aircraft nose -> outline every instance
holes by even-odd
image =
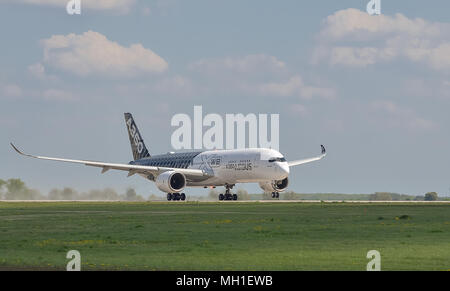
[[[290,171],[289,169],[289,165],[285,162],[283,163],[279,163],[279,171],[286,177],[288,176]]]

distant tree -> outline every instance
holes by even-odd
[[[392,201],[392,197],[390,193],[386,192],[376,192],[373,194],[369,195],[369,200],[378,201]]]
[[[17,200],[24,199],[26,190],[27,189],[24,182],[19,179],[11,179],[7,180],[6,185],[7,191],[5,195],[5,199],[10,200]]]
[[[59,189],[53,189],[49,191],[48,195],[48,199],[53,200],[82,200],[86,198],[80,196],[80,195],[76,190],[72,188],[67,187],[61,190]]]
[[[284,193],[280,196],[283,200],[295,200],[296,198],[295,192],[291,191]]]
[[[407,194],[403,194],[400,196],[400,200],[406,201],[410,201],[414,199],[414,196],[412,196]]]
[[[1,179],[0,180],[0,199],[3,199],[3,193],[4,195],[3,191],[3,187],[6,183],[7,182]]]
[[[390,194],[393,201],[397,201],[402,200],[401,194],[395,193],[388,193]]]
[[[272,199],[272,193],[266,192],[265,191],[262,195],[262,199],[264,200],[268,200]]]
[[[26,192],[26,198],[23,199],[32,200],[41,200],[47,198],[38,191],[40,190],[34,189],[27,189]]]
[[[150,201],[154,201],[161,200],[161,198],[154,194],[151,194],[148,199]]]
[[[54,188],[56,189],[51,189],[48,194],[48,199],[53,200],[60,200],[62,199],[61,190]]]
[[[390,195],[392,199],[392,201],[403,201],[410,200],[415,197],[405,194],[393,193],[387,192],[383,192],[381,193],[386,193]]]
[[[131,188],[128,188],[125,195],[125,199],[128,201],[135,201],[137,197],[137,195],[135,189]]]
[[[435,192],[429,192],[425,194],[424,200],[427,201],[437,201],[438,199],[438,194]]]
[[[414,200],[415,201],[424,201],[425,197],[420,195],[419,195],[415,197]]]
[[[90,200],[120,200],[120,197],[118,193],[113,189],[109,188],[106,188],[102,190],[91,190],[87,193],[83,195],[83,199]]]
[[[237,192],[238,200],[250,200],[250,196],[246,190],[244,189],[238,189]]]
[[[43,199],[43,197],[39,192],[38,190],[32,189],[27,188],[25,184],[22,180],[18,179],[8,179],[5,184],[7,191],[5,195],[4,196],[5,199],[10,200],[28,200]]]
[[[137,194],[135,190],[136,189],[129,187],[131,188],[128,188],[125,194],[126,195],[120,195],[122,198],[122,200],[129,201],[145,201],[145,200],[142,196]]]
[[[77,200],[78,198],[78,193],[74,189],[66,187],[66,188],[63,189],[61,195],[62,196],[62,200]]]
[[[22,180],[12,178],[14,179],[9,179],[6,184],[6,185],[8,192],[14,193],[22,191],[26,188],[25,184]]]

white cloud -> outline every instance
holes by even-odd
[[[89,31],[82,34],[54,35],[47,39],[41,41],[44,48],[44,58],[42,63],[64,71],[76,74],[82,76],[96,75],[119,76],[133,76],[143,73],[160,73],[166,71],[168,67],[167,62],[162,58],[150,50],[145,48],[140,44],[133,44],[129,47],[125,47],[115,42],[109,40],[103,35],[97,32]],[[38,66],[33,69],[37,73],[43,70]]]
[[[82,9],[103,10],[113,10],[125,13],[129,11],[136,1],[134,0],[81,0],[81,5]],[[0,0],[4,2],[12,2],[16,3],[18,2],[27,4],[47,6],[65,7],[70,0],[8,0]]]
[[[418,37],[425,36],[434,38],[439,37],[448,33],[449,23],[430,23],[420,18],[410,19],[401,14],[396,14],[392,16],[382,14],[377,16],[372,16],[364,11],[350,8],[351,9],[341,10],[336,12],[325,19],[323,28],[319,35],[322,40],[340,40],[345,39],[364,40],[376,38],[383,38],[390,35],[409,35],[413,37]]]
[[[44,79],[46,77],[45,68],[41,63],[38,63],[28,66],[28,72],[34,76],[40,79]]]
[[[384,15],[372,16],[365,12],[355,9],[345,9],[337,12],[327,17],[317,39],[319,43],[315,50],[313,57],[313,64],[325,61],[332,65],[363,66],[371,65],[380,62],[384,62],[399,58],[403,58],[410,61],[424,64],[436,70],[450,70],[450,23],[433,23],[420,18],[410,19],[400,13],[393,16]]]
[[[257,96],[272,96],[270,97],[288,96],[299,97],[303,99],[312,99],[317,97],[327,99],[332,99],[336,97],[336,93],[333,89],[305,84],[301,76],[291,72],[285,62],[281,61],[277,57],[264,54],[253,54],[240,57],[230,57],[203,59],[195,62],[189,65],[189,70],[201,73],[204,80],[207,79],[202,85],[196,87],[197,92],[201,87],[210,92],[216,92],[220,87],[220,93],[231,94],[243,94]]]
[[[267,73],[280,72],[286,70],[286,64],[275,57],[263,54],[254,54],[241,57],[230,57],[220,58],[202,59],[190,65],[190,69],[207,73],[227,72],[238,73],[247,73],[258,72]]]
[[[379,49],[371,47],[356,48],[350,47],[335,47],[331,49],[330,60],[331,65],[336,65],[361,66],[365,66],[369,65],[374,64],[379,60],[388,60],[393,57],[387,49]]]
[[[283,82],[271,82],[258,85],[258,91],[263,95],[286,96],[298,96],[304,99],[311,99],[314,97],[320,97],[328,99],[333,99],[336,95],[334,90],[329,88],[315,87],[304,84],[304,83],[300,75],[295,75],[288,80]]]
[[[378,115],[377,122],[388,126],[396,128],[406,129],[410,131],[427,131],[432,130],[437,128],[437,124],[432,121],[419,116],[412,110],[408,108],[404,108],[391,101],[382,100],[380,101],[375,101],[370,104],[370,107],[374,113]]]
[[[48,75],[46,71],[44,66],[40,63],[36,63],[31,65],[27,68],[28,73],[35,77],[36,78],[42,80],[49,80],[54,81],[59,79],[57,77],[52,75]]]

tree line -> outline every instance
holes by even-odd
[[[401,194],[389,192],[377,192],[370,194],[352,194],[330,193],[296,193],[292,191],[288,191],[280,194],[280,200],[334,200],[339,201],[348,200],[371,201],[430,201],[447,200],[450,198],[439,197],[436,192],[429,192],[423,195],[417,195],[417,196],[405,194]],[[245,197],[249,197],[248,201],[249,200],[271,200],[271,193],[265,193],[261,194],[246,194]]]
[[[61,189],[55,188],[51,190],[45,195],[35,189],[29,188],[21,179],[15,178],[5,180],[0,179],[0,200],[103,200],[126,201],[144,201],[146,200],[143,196],[136,193],[135,189],[129,188],[123,193],[119,193],[115,190],[111,188],[99,189],[95,189],[84,192],[80,192],[70,187],[66,187]],[[417,196],[387,192],[376,192],[372,194],[351,194],[323,193],[303,194],[290,191],[280,194],[280,200],[361,200],[384,201],[432,201],[443,200],[443,198],[439,198],[437,192],[429,192],[423,195]],[[271,200],[271,193],[255,194],[249,194],[245,189],[237,189],[238,200]],[[194,201],[217,201],[219,192],[215,189],[211,189],[207,196],[188,196],[187,200]],[[165,197],[151,194],[147,200],[153,201],[165,200]]]
[[[51,190],[45,195],[38,190],[29,188],[21,179],[13,178],[12,179],[4,180],[0,179],[0,200],[109,200],[132,201],[145,201],[145,199],[140,195],[136,193],[135,189],[129,188],[122,194],[111,188],[99,189],[95,189],[84,192],[80,192],[72,188],[68,187],[61,189],[55,188]]]

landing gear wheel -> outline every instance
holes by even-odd
[[[272,198],[276,198],[276,193],[274,192],[272,192]]]
[[[230,191],[234,186],[234,184],[232,185],[227,184],[225,185],[226,189],[225,194],[221,194],[219,195],[219,201],[220,200],[231,200],[235,200],[233,194],[230,193]],[[222,199],[221,198],[221,196],[220,195],[222,195]],[[236,198],[237,200],[237,195]]]
[[[173,198],[171,193],[168,193],[167,196],[167,200],[169,201],[173,200],[171,199]]]
[[[224,199],[224,195],[223,194],[219,194],[219,201],[223,201]]]
[[[186,197],[185,193],[181,193],[181,196],[180,197],[182,201],[185,201]]]
[[[280,195],[278,191],[275,196],[277,196],[275,198],[279,199],[279,195]]]
[[[234,201],[237,201],[238,197],[237,198],[237,194],[233,194],[233,196],[232,196]]]

